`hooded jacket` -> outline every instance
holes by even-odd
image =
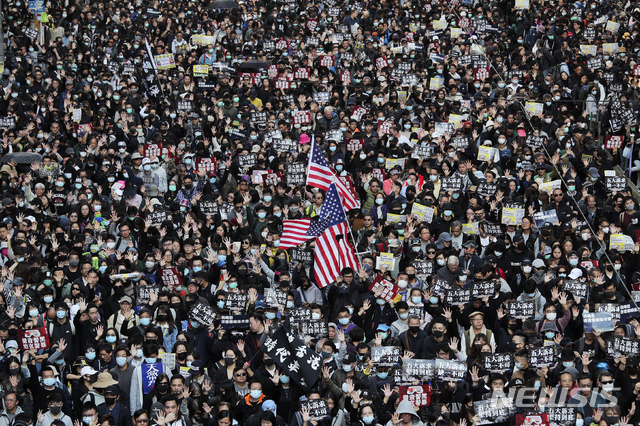
[[[399,415],[406,414],[412,414],[412,419],[411,426],[424,426],[424,423],[420,419],[416,413],[411,403],[407,399],[400,402],[396,411]],[[392,419],[385,426],[393,426]],[[403,422],[399,424],[404,425]]]

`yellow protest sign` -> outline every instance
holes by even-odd
[[[207,65],[193,65],[193,73],[194,77],[196,77],[207,76],[209,72],[209,66]]]

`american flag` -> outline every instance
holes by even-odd
[[[283,223],[283,232],[280,241],[279,249],[280,248],[285,250],[298,245],[313,238],[320,236],[326,228],[326,221],[314,220],[306,218],[308,219],[290,220],[285,220]]]
[[[312,142],[311,154],[307,176],[307,185],[327,191],[332,183],[335,183],[343,203],[344,209],[348,211],[353,209],[360,208],[360,203],[353,193],[349,190],[341,179],[335,175],[314,139]]]
[[[320,288],[324,287],[335,281],[343,268],[350,267],[357,271],[358,263],[354,251],[347,239],[348,228],[347,219],[342,207],[336,184],[330,184],[320,214],[320,223],[326,230],[316,238],[315,251],[315,262],[314,267],[316,282]]]

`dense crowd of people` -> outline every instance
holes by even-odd
[[[551,0],[353,2],[340,0],[308,1],[118,2],[2,1],[4,50],[0,112],[0,368],[1,426],[270,426],[349,425],[424,426],[529,425],[624,426],[640,423],[639,336],[640,234],[638,122],[640,12],[635,1]],[[350,232],[340,236],[357,254],[357,266],[334,265],[340,273],[328,286],[317,278],[320,255],[313,238],[295,247],[280,248],[290,220],[321,222],[327,192],[307,184],[308,166],[315,149],[359,205],[346,211]],[[322,359],[314,383],[300,383],[294,370],[263,345],[283,326]]]

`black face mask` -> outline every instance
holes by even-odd
[[[227,357],[225,357],[225,364],[228,366],[230,366],[234,364],[235,360],[235,358]]]
[[[157,320],[160,322],[166,322],[168,318],[168,315],[164,314],[163,315],[159,315],[157,316]]]
[[[9,370],[9,374],[12,375],[18,375],[18,374],[20,370],[20,368],[10,368]]]
[[[272,359],[265,359],[264,362],[265,366],[270,367],[274,365],[274,360]]]
[[[124,295],[125,292],[124,287],[120,286],[116,286],[115,288],[114,286],[114,294],[118,296],[120,296]]]
[[[169,384],[163,383],[159,384],[158,383],[157,387],[156,387],[159,393],[165,393],[167,392],[169,388]]]
[[[49,407],[49,409],[52,415],[56,416],[60,414],[62,407],[60,406],[51,406],[53,407]]]
[[[247,269],[245,268],[239,268],[238,270],[238,274],[241,276],[245,276],[247,272]]]
[[[115,404],[117,399],[116,397],[105,397],[105,401],[109,407]]]
[[[419,326],[409,326],[409,329],[410,333],[415,334],[419,332],[420,328]]]
[[[178,310],[181,306],[181,304],[179,303],[174,303],[170,304],[170,307],[176,310]]]
[[[186,352],[180,352],[182,353],[177,353],[177,358],[179,361],[183,361],[187,359],[188,353]]]
[[[8,332],[9,336],[15,337],[16,335],[17,337],[17,329],[9,329]]]
[[[433,336],[436,338],[441,338],[444,334],[444,332],[440,330],[434,330],[433,332]]]

